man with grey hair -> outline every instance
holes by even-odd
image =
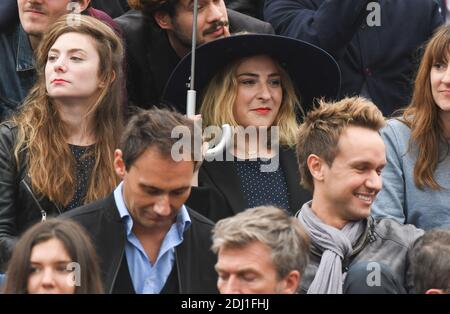
[[[219,276],[217,285],[220,293],[238,293],[245,294],[268,293],[295,293],[300,283],[301,276],[308,262],[309,240],[301,225],[294,217],[290,217],[284,210],[271,206],[261,206],[246,210],[234,216],[219,221],[213,229],[213,244],[212,249],[218,256],[218,261],[215,267]]]

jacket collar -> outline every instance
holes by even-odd
[[[18,33],[17,49],[16,62],[16,71],[20,72],[21,71],[26,71],[34,69],[34,56],[33,52],[28,36],[24,30],[21,24],[19,23],[17,31]]]

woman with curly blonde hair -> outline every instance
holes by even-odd
[[[31,225],[39,221],[101,198],[110,193],[118,182],[113,167],[113,154],[122,131],[121,94],[120,80],[123,49],[120,39],[110,27],[91,17],[77,15],[61,17],[45,35],[38,48],[36,58],[36,65],[38,80],[25,100],[18,113],[0,127],[0,266],[7,262],[16,241],[16,237]]]

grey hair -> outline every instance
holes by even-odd
[[[298,220],[288,215],[284,210],[271,206],[261,206],[248,209],[234,216],[218,221],[213,230],[213,243],[212,248],[213,252],[217,254],[222,247],[242,247],[247,245],[254,241],[258,241],[269,247],[272,253],[271,257],[279,279],[283,278],[293,270],[297,270],[302,274],[309,260],[309,238]]]

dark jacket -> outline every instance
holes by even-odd
[[[122,28],[126,42],[127,68],[127,90],[130,104],[145,108],[149,108],[156,104],[158,104],[170,75],[181,58],[176,54],[169,41],[165,30],[161,29],[152,18],[143,15],[140,11],[131,10],[115,20]],[[257,33],[273,33],[273,29],[270,24],[234,11],[228,9],[228,14],[230,29],[230,33],[233,33],[245,31]]]
[[[210,219],[216,221],[239,213],[247,208],[245,197],[240,188],[240,183],[236,168],[234,161],[214,161],[209,162],[205,161],[200,168],[198,182],[199,187],[193,187],[191,191],[191,195],[186,203],[189,207],[199,212]],[[289,212],[293,215],[300,209],[303,204],[311,199],[311,195],[309,191],[303,189],[300,185],[300,175],[298,171],[297,159],[294,150],[280,147],[279,161],[281,169],[284,173],[288,190]]]
[[[416,69],[420,59],[419,47],[430,37],[434,29],[443,23],[437,2],[433,0],[375,0],[265,0],[264,19],[271,23],[278,34],[301,39],[316,45],[327,51],[338,61],[342,75],[341,96],[361,94],[369,95],[374,103],[387,115],[409,103]],[[381,26],[368,26],[367,19],[369,12],[375,12],[367,4],[376,2],[380,3]]]
[[[111,293],[116,283],[116,279],[125,251],[126,232],[124,224],[121,219],[112,193],[106,198],[63,214],[62,217],[70,218],[81,224],[90,233],[100,259],[100,265],[105,293]],[[175,248],[176,264],[178,272],[178,285],[181,293],[217,293],[217,275],[214,269],[216,257],[210,249],[212,244],[211,237],[212,222],[195,212],[188,209],[191,220],[191,224],[184,234],[183,242]]]
[[[41,220],[43,216],[55,216],[61,213],[57,206],[45,197],[39,197],[33,193],[29,176],[27,174],[26,151],[23,151],[20,156],[21,163],[18,166],[13,153],[17,136],[17,127],[9,123],[3,123],[0,127],[0,272],[5,270],[6,264],[10,257],[18,236],[22,234],[28,227]]]
[[[365,222],[366,227],[364,232],[353,248],[353,252],[350,257],[342,262],[343,272],[349,269],[353,265],[359,262],[377,262],[385,264],[399,280],[408,293],[413,291],[413,280],[411,271],[408,260],[408,253],[416,240],[423,235],[423,230],[415,228],[413,225],[402,225],[391,219],[383,219],[376,221],[370,216]],[[323,252],[311,242],[310,257],[310,261],[305,271],[302,275],[301,286],[301,293],[306,293],[315,276],[320,263],[321,257]]]
[[[129,4],[128,6],[127,0],[91,0],[91,6],[95,8],[103,11],[107,13],[110,17],[115,18],[120,16],[130,9]]]
[[[263,12],[264,0],[225,0],[226,7],[244,14],[252,16],[259,19],[263,19]]]

